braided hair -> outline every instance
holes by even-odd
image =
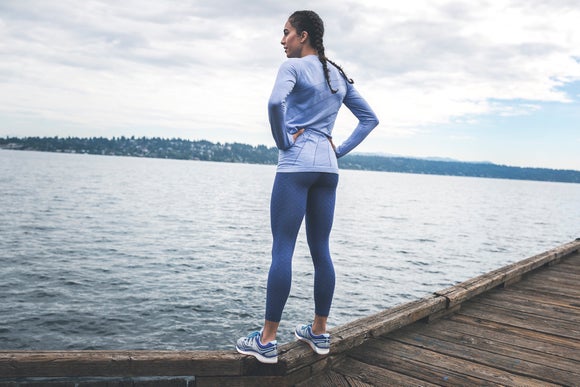
[[[330,72],[328,68],[328,63],[331,63],[350,84],[354,83],[353,79],[348,78],[341,67],[326,57],[323,43],[324,25],[322,20],[316,12],[307,10],[294,12],[288,19],[290,23],[296,30],[299,35],[304,31],[307,31],[309,37],[311,46],[317,51],[319,60],[322,64],[325,78],[330,89],[333,94],[337,92],[338,90],[333,89],[330,80]]]

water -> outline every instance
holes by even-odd
[[[270,166],[13,151],[0,150],[0,349],[68,350],[79,349],[232,349],[235,339],[262,325],[266,279],[270,258],[269,199],[275,168]],[[414,300],[461,281],[558,246],[580,236],[580,185],[573,184],[400,174],[342,170],[331,246],[337,274],[337,286],[329,323],[331,328],[401,303]],[[302,229],[295,254],[292,291],[285,310],[278,341],[292,341],[292,326],[312,318],[312,267]]]

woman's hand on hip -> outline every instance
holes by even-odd
[[[305,130],[304,128],[303,128],[301,129],[300,129],[295,133],[293,135],[293,139],[295,143],[297,139]]]

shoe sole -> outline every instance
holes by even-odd
[[[297,339],[304,342],[308,344],[314,352],[320,355],[325,355],[329,353],[330,349],[323,349],[316,346],[313,342],[306,338],[301,336],[295,331],[295,335]]]
[[[254,351],[246,351],[241,349],[236,346],[236,350],[240,353],[246,355],[254,356],[256,359],[262,363],[269,364],[274,364],[278,362],[278,357],[266,357]]]

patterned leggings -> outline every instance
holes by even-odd
[[[314,266],[314,291],[315,313],[321,316],[328,316],[332,301],[335,283],[335,272],[329,249],[329,238],[333,222],[338,174],[317,172],[301,172],[297,173],[276,173],[270,207],[272,232],[273,236],[272,261],[268,277],[265,319],[270,321],[279,322],[290,291],[292,275],[292,258],[298,233],[303,219],[305,216],[307,240]]]

